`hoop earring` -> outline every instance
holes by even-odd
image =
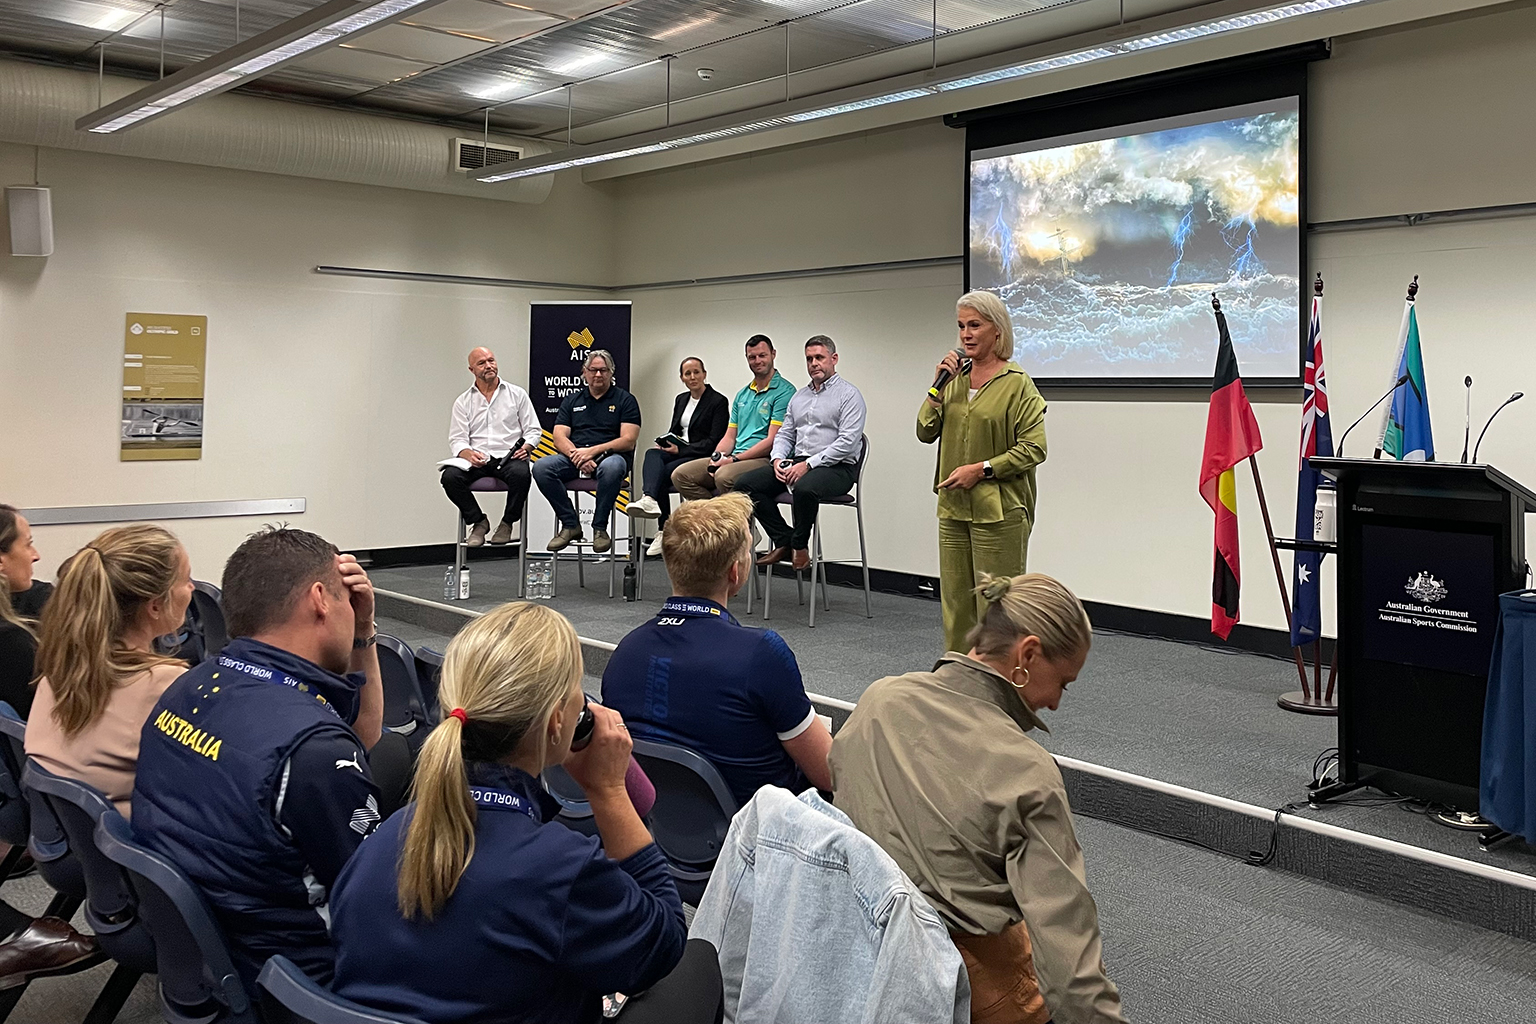
[[[1030,677],[1030,670],[1022,666],[1016,665],[1009,680],[1011,686],[1021,691],[1029,685]],[[1026,676],[1025,682],[1023,685],[1013,682],[1012,675],[1016,675],[1020,671],[1024,671]]]

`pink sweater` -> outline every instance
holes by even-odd
[[[73,737],[66,738],[53,716],[54,698],[47,677],[39,678],[25,736],[25,751],[51,772],[87,783],[106,795],[125,818],[131,817],[131,802],[142,728],[162,693],[187,667],[181,663],[154,666],[133,676],[116,690],[99,718]]]

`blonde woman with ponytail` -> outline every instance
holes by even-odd
[[[683,957],[686,934],[682,906],[666,863],[625,792],[632,743],[620,714],[593,703],[591,739],[578,753],[570,749],[585,708],[580,644],[572,625],[556,611],[532,602],[499,607],[465,626],[447,648],[438,696],[447,714],[424,743],[416,768],[413,801],[383,823],[350,859],[331,894],[331,938],[337,949],[334,992],[369,1008],[438,1024],[478,1021],[571,1023],[600,1020],[603,994],[654,990],[624,1014],[643,1023],[648,1004],[665,1008],[667,1021],[698,1020],[667,994],[682,991],[669,975]],[[589,798],[600,842],[551,821],[558,807],[540,786],[541,772],[561,763]],[[707,959],[718,985],[718,967],[706,943]]]
[[[153,640],[176,630],[183,622],[193,589],[187,552],[172,534],[160,527],[146,524],[113,528],[101,534],[61,565],[53,594],[42,616],[36,667],[39,676],[25,741],[26,751],[50,771],[86,782],[104,793],[125,817],[130,816],[141,729],[162,693],[188,667],[184,662],[155,654]]]
[[[1105,975],[1096,907],[1089,892],[1068,798],[1055,760],[1030,734],[1045,727],[1038,713],[1057,709],[1067,687],[1082,671],[1091,643],[1091,624],[1079,600],[1059,582],[1040,573],[1009,577],[983,576],[976,593],[984,612],[965,640],[969,653],[948,652],[932,670],[878,680],[867,689],[834,741],[830,759],[838,807],[895,859],[945,920],[965,962],[972,988],[972,1021],[981,1024],[1045,1024],[1052,1019],[1080,1024],[1122,1024],[1119,990]]]

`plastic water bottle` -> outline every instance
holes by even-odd
[[[549,559],[543,560],[540,578],[540,600],[550,600],[553,596],[553,581],[554,559],[552,555]]]
[[[623,577],[623,599],[627,602],[633,602],[637,600],[637,584],[636,565],[631,562],[625,565]]]
[[[461,600],[468,600],[470,595],[469,582],[469,568],[466,564],[462,569],[458,587],[458,598]]]
[[[456,599],[457,595],[457,587],[454,580],[454,568],[451,566],[445,570],[443,585],[443,597],[445,601],[451,601]]]

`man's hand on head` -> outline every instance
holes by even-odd
[[[337,565],[343,585],[348,592],[355,619],[355,634],[357,638],[363,639],[373,634],[375,617],[375,595],[370,579],[355,557],[349,554],[337,555]]]

